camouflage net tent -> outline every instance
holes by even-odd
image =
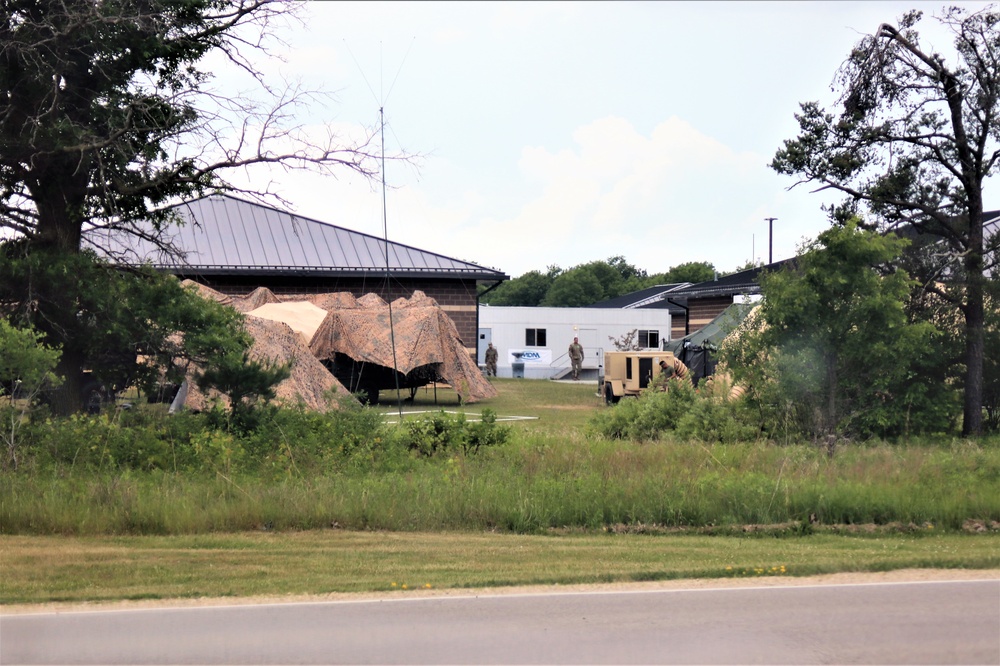
[[[269,302],[246,313],[246,315],[283,323],[302,336],[304,342],[308,345],[316,331],[328,315],[327,311],[307,301],[281,302],[273,303]]]
[[[353,399],[350,393],[311,352],[301,332],[280,321],[246,314],[246,327],[254,341],[249,353],[252,359],[258,361],[271,361],[281,364],[292,361],[291,376],[276,386],[276,402],[292,406],[300,404],[311,410],[325,412],[338,407],[339,399]],[[204,410],[214,401],[228,407],[228,397],[213,391],[207,394],[198,389],[194,381],[195,368],[188,368],[184,385],[171,406],[172,411],[182,407],[196,411]],[[227,296],[198,284],[198,294],[246,312],[245,308],[256,303],[268,304],[278,302],[272,293],[261,294],[259,289],[242,300]]]
[[[224,294],[192,280],[186,279],[180,283],[187,288],[192,288],[203,298],[210,299],[231,307],[242,313],[246,313],[270,303],[279,303],[280,299],[268,289],[261,287],[256,289],[244,297],[236,297]]]
[[[497,396],[496,390],[485,378],[467,351],[453,322],[434,300],[417,290],[410,299],[398,299],[390,305],[372,293],[355,300],[354,307],[350,307],[349,294],[338,294],[338,309],[332,309],[314,334],[310,347],[316,357],[331,365],[341,382],[354,389],[366,390],[371,386],[391,390],[398,379],[399,386],[412,389],[437,381],[443,381],[451,385],[465,403],[471,403]],[[326,302],[330,295],[315,296],[313,303]],[[394,367],[399,376],[393,377],[391,372]],[[390,309],[393,323],[390,329]]]
[[[377,398],[378,390],[419,387],[435,382],[447,382],[465,403],[471,403],[496,396],[496,390],[484,377],[466,349],[453,322],[433,299],[417,290],[410,299],[398,299],[391,304],[392,328],[389,324],[390,305],[373,293],[357,298],[348,293],[330,293],[305,296],[278,297],[262,287],[245,297],[227,296],[195,282],[185,280],[203,296],[229,306],[246,315],[248,329],[255,341],[250,355],[258,361],[267,358],[280,362],[294,359],[293,376],[278,385],[278,400],[288,403],[303,402],[308,408],[323,411],[337,406],[325,397],[361,392]],[[182,396],[184,405],[192,409],[202,409],[213,396],[204,396],[188,381],[189,390]]]

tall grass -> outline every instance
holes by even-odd
[[[924,529],[958,530],[968,518],[1000,522],[1000,447],[959,442],[951,446],[877,445],[842,449],[833,457],[809,445],[781,446],[762,444],[707,445],[665,440],[642,443],[515,432],[509,443],[467,455],[458,451],[431,458],[410,455],[403,464],[377,469],[315,469],[309,473],[205,472],[86,470],[61,466],[35,472],[0,475],[0,532],[11,534],[171,534],[270,529],[342,528],[405,531],[454,530],[494,530],[529,533],[555,528],[601,529],[609,526],[718,527],[797,522],[802,525],[911,523]]]
[[[344,409],[330,416],[283,409],[254,432],[241,434],[214,429],[210,415],[169,416],[143,411],[33,422],[24,428],[20,468],[0,470],[0,534],[185,534],[246,530],[342,528],[404,531],[485,530],[530,533],[553,529],[733,528],[794,523],[805,531],[826,525],[899,523],[928,529],[957,530],[968,520],[1000,521],[1000,440],[839,446],[834,454],[807,444],[733,443],[705,444],[662,433],[652,440],[610,439],[586,427],[595,414],[613,416],[591,385],[496,379],[500,395],[487,405],[463,406],[449,390],[418,392],[409,410],[431,410],[425,417],[408,414],[397,426],[398,409]],[[531,421],[503,422],[510,415],[536,417]],[[440,408],[469,415],[448,416]]]

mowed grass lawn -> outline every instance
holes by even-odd
[[[850,532],[778,530],[740,534],[738,530],[712,535],[697,530],[561,529],[542,534],[522,534],[487,530],[421,531],[347,530],[335,525],[322,529],[298,530],[287,529],[175,535],[0,535],[0,606],[62,602],[109,602],[118,600],[265,597],[351,593],[413,594],[418,591],[521,586],[640,582],[702,578],[721,579],[770,579],[842,572],[881,572],[908,569],[963,569],[1000,575],[1000,531],[988,528],[978,533],[940,530],[930,523],[898,529],[855,530]],[[413,402],[400,407],[384,392],[378,409],[394,420],[401,411],[443,410],[464,412],[471,421],[486,407],[500,417],[531,417],[508,422],[518,443],[528,442],[541,457],[551,444],[585,447],[591,444],[584,432],[588,417],[596,410],[605,409],[595,384],[495,379],[500,395],[486,403],[462,406],[452,390],[443,387],[419,389]],[[902,468],[906,463],[905,448],[892,452]]]
[[[439,410],[466,414],[469,419],[478,417],[484,409],[494,410],[499,420],[517,425],[518,431],[527,434],[566,436],[581,433],[588,419],[595,409],[604,408],[604,402],[598,391],[596,381],[581,382],[491,378],[491,382],[498,389],[498,396],[479,403],[463,406],[454,390],[449,387],[426,386],[418,389],[412,402],[399,402],[393,392],[382,391],[377,409],[386,413],[388,418],[395,418],[401,410],[405,419],[408,414]],[[409,392],[403,391],[403,397],[409,397]]]
[[[931,568],[997,570],[1000,565],[1000,535],[937,534],[870,536],[817,535],[787,538],[684,535],[582,534],[550,536],[480,533],[353,532],[340,530],[300,532],[120,537],[4,536],[0,541],[3,575],[0,579],[0,601],[4,604],[235,597],[272,597],[544,585],[563,585],[710,578],[764,579],[806,576],[824,573],[885,571]]]

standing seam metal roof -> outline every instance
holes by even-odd
[[[206,272],[234,274],[269,273],[355,275],[368,275],[386,271],[386,243],[383,239],[226,195],[214,195],[178,205],[175,208],[186,223],[167,232],[174,245],[185,253],[185,260],[177,260],[167,256],[150,243],[132,237],[112,239],[117,249],[125,249],[141,260],[150,260],[156,268],[175,270],[181,268]],[[464,277],[485,280],[509,280],[503,272],[390,241],[388,245],[389,269],[396,275]]]

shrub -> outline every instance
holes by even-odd
[[[509,427],[496,424],[496,413],[492,410],[484,409],[479,422],[467,422],[464,414],[448,415],[444,410],[416,419],[405,421],[401,430],[400,438],[407,448],[423,457],[432,457],[440,453],[448,454],[458,450],[467,453],[474,453],[484,446],[496,446],[505,443],[509,436]]]
[[[741,400],[733,401],[705,398],[694,400],[688,411],[678,421],[675,431],[677,437],[684,439],[693,439],[708,443],[718,443],[729,444],[744,441],[752,441],[760,437],[761,432],[759,424],[755,424],[746,402]]]
[[[30,328],[23,329],[14,327],[5,320],[0,318],[0,397],[7,396],[7,400],[0,404],[0,439],[5,445],[5,454],[0,462],[0,468],[16,468],[18,464],[19,431],[29,416],[36,398],[45,388],[58,385],[62,381],[54,373],[61,353],[59,349],[45,345],[42,341],[42,335]]]
[[[590,433],[614,439],[657,440],[662,432],[675,430],[682,417],[690,410],[696,399],[696,393],[689,381],[671,378],[667,383],[667,390],[662,390],[655,384],[645,390],[637,397],[624,399],[614,406],[596,413],[589,423]]]
[[[961,400],[945,334],[930,321],[911,318],[907,305],[914,282],[897,264],[906,241],[864,230],[857,219],[825,231],[795,259],[777,271],[763,273],[759,279],[763,298],[755,316],[745,321],[742,334],[725,342],[721,360],[741,385],[750,387],[761,408],[762,424],[774,433],[791,429],[814,437],[895,438],[955,431]]]
[[[351,468],[370,469],[399,460],[391,449],[395,445],[380,413],[375,410],[350,400],[343,400],[338,410],[323,414],[302,407],[277,409],[272,418],[260,424],[257,429],[245,436],[245,445],[257,468],[262,471],[307,474],[311,472],[332,472]]]
[[[306,475],[349,470],[400,470],[408,457],[406,447],[396,442],[378,411],[347,402],[339,410],[324,414],[300,408],[258,407],[253,411],[260,417],[254,429],[234,428],[226,410],[169,415],[148,405],[125,411],[109,411],[96,415],[79,414],[64,418],[36,418],[26,423],[21,434],[23,458],[30,458],[34,467],[68,466],[93,470],[153,470],[233,473],[239,471],[269,475],[279,474]],[[470,424],[461,441],[471,449],[502,442],[504,438],[493,424]]]

